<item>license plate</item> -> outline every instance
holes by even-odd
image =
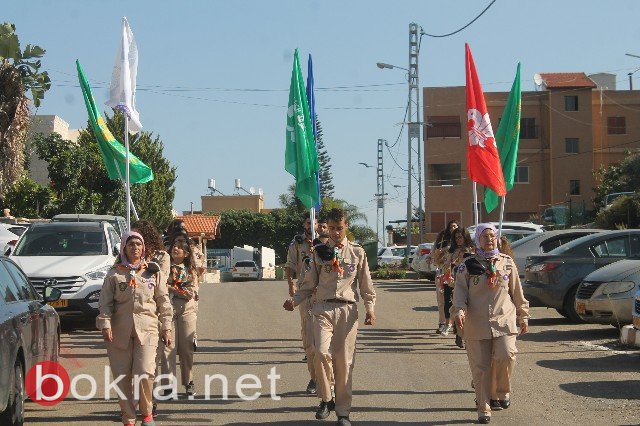
[[[55,308],[59,308],[68,307],[68,300],[66,299],[58,299],[60,300],[49,302],[48,303],[49,305]]]
[[[238,274],[242,277],[248,277],[251,275],[249,274],[241,273],[243,274]]]
[[[585,303],[581,302],[577,302],[576,307],[576,312],[579,314],[584,315],[586,311],[586,307]]]
[[[640,317],[633,316],[633,325],[635,329],[639,329],[640,331]]]

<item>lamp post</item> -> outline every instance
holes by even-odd
[[[422,214],[423,208],[422,192],[421,143],[421,126],[419,102],[419,86],[418,67],[419,45],[419,26],[414,23],[409,23],[409,68],[405,68],[385,63],[379,62],[376,65],[381,69],[391,69],[398,68],[407,71],[408,75],[408,86],[409,92],[407,110],[408,132],[408,155],[407,178],[407,230],[406,234],[407,238],[406,244],[407,248],[405,255],[408,264],[412,240],[412,218],[413,214],[412,207],[412,148],[413,140],[417,138],[418,150],[418,172],[420,228],[420,240],[424,240],[424,231]]]

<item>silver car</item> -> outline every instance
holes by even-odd
[[[633,323],[634,296],[640,285],[640,260],[627,259],[616,262],[592,272],[582,282],[578,288],[576,296],[576,311],[581,318],[588,323],[603,324],[609,324],[619,327]]]

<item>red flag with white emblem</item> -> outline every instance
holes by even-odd
[[[466,92],[468,141],[467,154],[467,169],[469,177],[473,181],[489,187],[500,196],[506,195],[504,177],[496,143],[482,89],[477,73],[474,61],[468,44],[465,44],[466,54]]]

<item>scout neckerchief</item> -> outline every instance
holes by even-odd
[[[168,283],[174,290],[177,293],[182,296],[189,296],[189,292],[184,289],[184,284],[188,282],[188,275],[185,268],[183,264],[178,265],[173,263],[170,268],[170,273]]]
[[[334,271],[338,271],[339,274],[342,275],[344,271],[340,264],[340,262],[342,259],[340,252],[340,249],[344,248],[343,244],[339,243],[334,247],[334,248],[332,260],[332,264],[331,262],[333,272]]]
[[[143,259],[139,264],[126,266],[127,265],[119,264],[117,265],[117,269],[122,272],[129,272],[130,274],[129,286],[133,288],[137,287],[136,286],[135,277],[137,270],[141,273],[147,268],[147,264]]]
[[[489,267],[486,273],[488,280],[487,280],[489,288],[495,289],[498,283],[498,275],[496,269],[496,264],[498,260],[498,257],[493,257],[488,259],[484,259],[488,262]]]

